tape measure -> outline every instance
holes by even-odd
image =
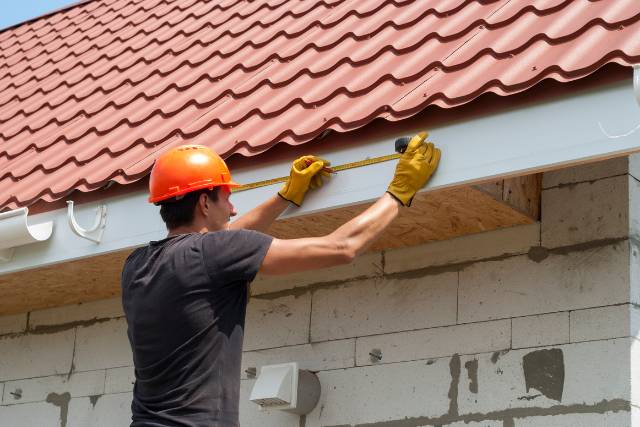
[[[331,169],[335,172],[364,166],[388,161],[400,158],[403,153],[395,153],[395,154],[379,157],[337,166],[332,166]],[[232,193],[275,184],[286,182],[289,178],[289,176],[277,178],[244,185],[239,187],[233,187],[230,189]]]

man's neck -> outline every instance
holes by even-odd
[[[169,230],[167,237],[171,237],[184,234],[200,233],[204,233],[208,231],[209,231],[206,227],[202,228],[191,226],[184,226]]]

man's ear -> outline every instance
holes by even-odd
[[[210,200],[207,195],[203,193],[199,196],[198,201],[198,208],[203,216],[207,218],[209,210],[211,209]]]

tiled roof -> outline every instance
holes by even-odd
[[[545,78],[567,81],[584,77],[611,61],[627,65],[640,61],[640,0],[511,0],[489,1],[451,0],[98,0],[84,3],[0,33],[0,208],[17,208],[41,199],[55,201],[75,189],[89,191],[113,182],[130,183],[148,174],[158,155],[176,144],[197,143],[211,146],[225,158],[234,153],[250,156],[261,153],[278,143],[303,144],[330,128],[341,132],[361,127],[376,118],[402,120],[433,104],[447,109],[467,102],[486,92],[508,95],[528,89]]]

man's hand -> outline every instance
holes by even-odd
[[[422,132],[412,138],[406,150],[399,160],[396,170],[394,178],[389,186],[387,191],[399,201],[406,206],[410,206],[412,200],[415,195],[427,182],[437,167],[441,156],[440,149],[435,148],[433,143],[426,144],[424,141],[428,136],[428,132]]]
[[[330,174],[321,168],[330,166],[330,162],[314,156],[304,156],[293,162],[289,178],[284,185],[278,194],[284,199],[295,204],[295,205],[300,206],[306,193],[309,188],[314,188],[322,185],[322,176],[330,179]],[[305,159],[309,159],[313,162],[310,166],[306,164]]]

